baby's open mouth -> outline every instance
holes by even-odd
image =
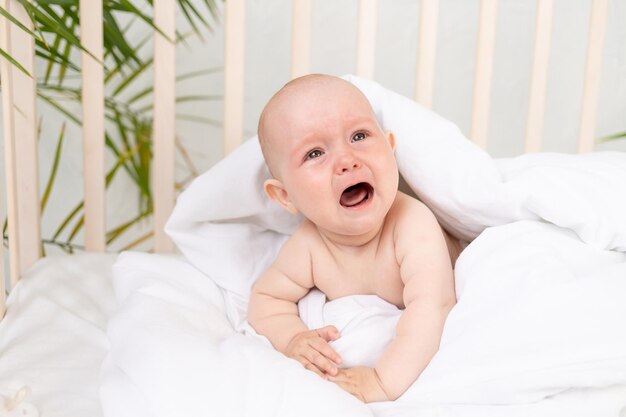
[[[345,189],[342,194],[340,200],[340,204],[345,207],[356,207],[362,204],[370,199],[373,193],[373,187],[369,184],[365,182],[361,182],[351,186]]]

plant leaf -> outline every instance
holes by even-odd
[[[43,215],[50,194],[55,180],[58,169],[61,152],[65,131],[66,124],[63,123],[58,139],[52,166],[51,171],[49,175],[47,184],[43,195],[41,201],[41,214]]]
[[[139,221],[151,214],[152,214],[152,208],[151,206],[134,218],[108,232],[107,233],[107,245],[111,243],[125,231],[131,227]]]
[[[175,44],[175,40],[166,35],[161,29],[154,24],[153,19],[149,17],[144,14],[138,9],[128,0],[119,0],[121,5],[127,6],[129,12],[130,11],[133,12],[137,16],[143,20],[147,23],[154,29],[158,32],[165,38],[171,42]]]
[[[0,6],[0,14],[6,18],[11,22],[34,38],[37,38],[37,35],[32,31],[25,26],[18,20],[13,16],[4,8]]]
[[[113,91],[112,96],[116,96],[122,91],[149,67],[153,64],[153,58],[146,61],[134,70],[131,74],[127,76],[125,80]]]
[[[23,66],[7,53],[4,49],[0,48],[0,55],[6,59],[17,68],[21,71],[28,76],[32,78],[32,76]]]
[[[145,241],[154,236],[154,231],[151,231],[133,241],[122,248],[121,247],[120,252],[126,251],[130,250],[134,248]]]
[[[74,217],[79,213],[82,208],[83,210],[84,203],[82,200],[68,215],[57,229],[54,235],[53,234],[52,240],[56,240],[56,239],[63,231]]]
[[[78,125],[82,125],[82,121],[76,116],[71,112],[65,109],[60,105],[56,101],[50,97],[46,95],[39,89],[37,91],[38,98],[39,97],[48,103]]]
[[[619,133],[602,137],[598,139],[599,144],[600,143],[604,143],[619,139],[626,138],[626,132],[623,132]]]
[[[32,17],[40,26],[39,26],[42,30],[47,29],[64,37],[64,39],[68,42],[84,51],[94,58],[96,61],[101,62],[99,59],[81,45],[80,41],[77,36],[66,29],[63,25],[59,23],[58,18],[49,16],[39,8],[34,6],[26,0],[17,0],[22,4]],[[44,41],[42,36],[42,41]]]

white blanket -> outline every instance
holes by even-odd
[[[440,350],[414,385],[397,401],[367,406],[273,350],[263,338],[246,336],[234,330],[246,329],[245,314],[249,289],[299,222],[263,197],[261,184],[268,174],[254,138],[196,181],[181,195],[167,228],[188,261],[130,253],[118,261],[114,284],[120,307],[108,326],[112,349],[103,367],[102,396],[105,416],[247,415],[260,416],[459,415],[617,415],[626,402],[626,331],[622,323],[626,313],[626,215],[626,155],[618,153],[576,155],[540,154],[496,161],[474,146],[450,123],[415,104],[371,82],[349,77],[369,98],[384,128],[394,130],[398,144],[396,153],[399,169],[407,182],[453,234],[468,240],[476,238],[458,259],[456,273],[458,302],[446,322]],[[300,303],[301,314],[311,327],[335,323],[343,335],[335,344],[347,364],[373,364],[392,336],[399,310],[372,296],[347,297],[328,303],[314,292]]]
[[[99,366],[109,348],[109,343],[105,331],[108,318],[116,309],[111,282],[111,268],[115,260],[115,254],[78,254],[70,256],[47,256],[32,266],[13,289],[7,301],[7,313],[0,323],[0,417],[101,417],[99,396]]]

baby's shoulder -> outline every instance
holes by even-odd
[[[317,239],[319,239],[319,234],[313,223],[306,219],[304,220],[287,240],[284,245],[291,248],[303,251],[309,251],[312,244],[314,244]]]
[[[306,221],[298,227],[295,232],[286,239],[279,251],[273,263],[273,268],[281,272],[294,281],[306,285],[312,286],[311,279],[311,259],[312,247],[316,244],[313,242],[314,236],[309,226],[305,224]]]
[[[388,224],[393,233],[395,244],[406,243],[410,245],[414,244],[415,240],[421,240],[435,232],[440,232],[440,226],[432,211],[422,202],[406,194],[399,192],[397,197],[389,212],[390,219]]]
[[[422,219],[429,219],[434,216],[432,212],[424,203],[413,197],[399,191],[388,214],[395,223],[413,222]]]

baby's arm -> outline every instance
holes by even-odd
[[[432,212],[423,204],[415,200],[405,201],[406,206],[397,207],[399,211],[395,231],[396,254],[405,288],[403,294],[405,309],[397,324],[395,338],[384,351],[375,368],[383,388],[391,400],[398,398],[418,377],[438,350],[445,320],[450,310],[456,302],[452,267],[443,232]]]
[[[309,330],[299,317],[297,303],[313,286],[310,257],[306,241],[306,236],[300,229],[285,243],[273,265],[263,274],[253,287],[248,310],[248,321],[259,334],[266,336],[275,348],[287,356],[297,360],[306,368],[326,378],[326,374],[335,375],[337,371],[335,364],[341,361],[340,357],[327,343],[339,337],[339,331],[333,326],[327,326],[319,329]]]

